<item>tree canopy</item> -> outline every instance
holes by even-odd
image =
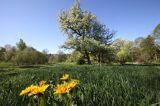
[[[68,38],[65,43],[63,47],[76,50],[82,53],[87,60],[87,64],[91,64],[90,55],[91,52],[89,51],[92,49],[96,49],[89,43],[96,41],[100,42],[100,44],[103,44],[107,46],[111,44],[112,42],[112,38],[114,34],[114,33],[109,30],[106,26],[102,24],[98,21],[97,20],[96,16],[92,14],[93,13],[87,11],[83,11],[80,7],[80,3],[78,2],[77,2],[67,11],[62,11],[59,13],[58,20],[61,30],[66,34]]]
[[[27,47],[25,43],[21,38],[20,40],[17,44],[17,48],[20,50],[23,50]]]

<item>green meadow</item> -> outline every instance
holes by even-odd
[[[0,68],[0,106],[25,106],[29,105],[30,97],[26,96],[19,96],[20,92],[28,86],[36,83],[42,80],[44,80],[48,83],[55,85],[60,82],[60,77],[65,73],[69,74],[73,79],[78,79],[79,82],[74,91],[70,92],[72,96],[72,100],[74,101],[74,105],[81,106],[139,106],[158,106],[160,101],[160,66],[155,66],[133,65],[132,66],[128,65],[120,66],[116,65],[112,66],[113,65],[85,65],[63,64],[55,64],[51,65],[41,65],[26,67],[6,67]],[[52,93],[46,91],[44,95],[46,102],[46,106],[54,106],[56,101],[53,100],[54,98]],[[65,101],[58,105],[67,106],[68,99],[65,99]]]

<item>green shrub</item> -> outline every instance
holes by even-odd
[[[85,63],[84,59],[80,58],[79,58],[76,63],[76,64],[80,65],[85,64]]]

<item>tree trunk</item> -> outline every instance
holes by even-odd
[[[98,63],[102,62],[101,61],[100,57],[100,53],[98,53]]]
[[[91,62],[89,54],[87,51],[88,50],[85,50],[85,54],[87,59],[87,63],[90,64],[91,64]]]

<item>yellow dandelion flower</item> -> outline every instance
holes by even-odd
[[[71,82],[62,84],[60,85],[58,84],[54,89],[55,93],[54,91],[54,94],[63,94],[71,92],[69,91],[71,90],[78,84],[79,80],[72,80]]]
[[[69,74],[65,74],[62,76],[63,77],[59,79],[61,80],[67,80],[69,78]]]
[[[37,94],[44,94],[44,93],[49,86],[50,85],[46,84],[45,85],[46,81],[41,81],[40,80],[39,85],[32,85],[21,91],[20,96],[23,95],[28,94],[28,96],[34,95]]]
[[[21,91],[20,96],[27,94],[33,91],[37,86],[33,85],[30,86],[25,89]]]
[[[79,82],[79,80],[71,80],[70,84],[69,82],[69,87],[72,88],[74,88]]]
[[[39,82],[39,86],[41,86],[45,85],[46,81],[43,80]]]
[[[46,85],[38,86],[31,92],[27,95],[30,96],[38,94],[44,94],[44,93],[49,86],[47,83]]]
[[[54,94],[62,94],[69,93],[70,89],[71,90],[68,84],[69,83],[65,83],[60,85],[59,84],[54,88],[54,92],[55,90]]]

